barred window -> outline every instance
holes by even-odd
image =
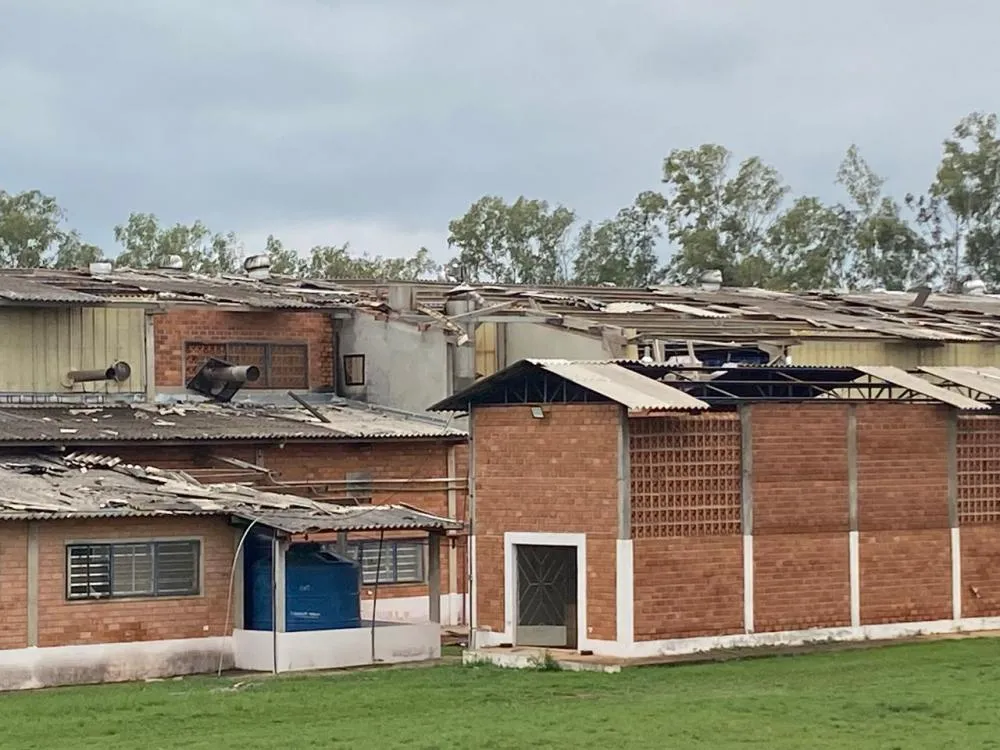
[[[355,560],[360,558],[363,584],[373,586],[376,582],[376,571],[378,584],[422,583],[426,581],[425,564],[425,543],[420,540],[386,540],[382,543],[381,556],[381,563],[379,567],[379,540],[364,540],[348,544],[348,556]]]
[[[66,547],[67,572],[66,599],[97,599],[127,597],[159,597],[196,595],[200,593],[200,542],[192,540],[153,542],[134,542],[110,544],[73,544]]]
[[[185,380],[191,379],[209,358],[217,358],[241,366],[256,366],[261,374],[257,381],[245,383],[243,387],[254,389],[303,389],[309,387],[308,344],[282,344],[262,342],[207,342],[187,341],[185,345]]]

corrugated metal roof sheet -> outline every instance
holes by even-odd
[[[902,387],[946,404],[965,410],[990,410],[990,405],[975,400],[933,384],[913,374],[895,367],[887,366],[855,366],[853,369],[897,386]]]
[[[919,370],[941,379],[995,398],[1000,399],[1000,379],[987,372],[981,372],[975,368],[967,367],[939,366],[920,366]]]
[[[33,302],[64,303],[94,305],[106,304],[106,300],[99,296],[84,293],[51,285],[40,283],[27,278],[7,277],[0,282],[0,299],[16,302]]]
[[[528,361],[539,367],[617,402],[632,411],[691,410],[702,410],[710,408],[708,404],[677,389],[627,369],[613,362],[579,362],[551,359],[533,359]]]
[[[86,442],[91,443],[112,443],[122,441],[172,441],[301,440],[330,441],[352,439],[372,440],[438,438],[463,440],[467,433],[449,425],[448,421],[429,415],[410,414],[345,401],[334,404],[314,406],[330,421],[322,422],[301,408],[254,405],[200,403],[196,404],[111,406],[90,408],[69,406],[19,406],[0,409],[0,442],[37,444]]]
[[[79,467],[71,461],[45,456],[19,456],[0,459],[0,521],[93,518],[197,516],[229,516],[257,522],[290,533],[330,531],[411,530],[453,530],[463,528],[460,522],[401,505],[371,506],[343,506],[232,484],[202,485],[179,473],[120,464],[112,468]]]

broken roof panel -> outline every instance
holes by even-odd
[[[528,361],[539,367],[596,393],[600,394],[632,411],[701,410],[709,408],[708,404],[677,389],[622,367],[614,362],[578,362],[550,359],[533,359]]]
[[[976,368],[968,367],[940,366],[920,366],[919,370],[945,381],[973,390],[996,399],[1000,399],[1000,379],[988,372],[980,372]]]
[[[34,303],[65,303],[85,305],[101,305],[106,304],[106,300],[99,296],[88,294],[41,283],[28,278],[6,277],[0,283],[0,299],[16,303],[36,302]]]
[[[855,366],[853,369],[870,376],[912,391],[962,410],[990,410],[990,405],[975,400],[933,384],[913,374],[892,366]]]
[[[460,522],[426,513],[404,505],[366,506],[343,506],[232,484],[199,484],[181,473],[123,464],[108,468],[80,467],[71,460],[45,456],[19,456],[0,459],[0,521],[167,516],[227,516],[249,521],[290,533],[334,531],[411,530],[444,531],[463,528]]]

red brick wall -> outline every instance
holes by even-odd
[[[743,560],[740,509],[741,454],[739,417],[732,413],[630,418],[630,433],[633,539],[635,639],[640,640],[737,633],[743,631]]]
[[[947,501],[947,478],[948,410],[942,407],[895,404],[866,404],[857,406],[858,496],[860,543],[861,624],[948,619],[952,615],[951,600],[950,534]]]
[[[873,624],[950,619],[952,615],[951,566],[951,552],[950,533],[948,529],[860,532],[860,554],[861,624]]]
[[[742,536],[719,536],[636,540],[633,547],[634,563],[634,633],[636,641],[731,634],[743,631],[743,557]]]
[[[751,407],[753,491],[754,574],[754,630],[761,632],[850,625],[849,517],[847,435],[848,407],[835,404],[758,404]]]
[[[605,404],[545,405],[545,419],[533,419],[529,406],[480,407],[474,411],[476,491],[477,596],[478,626],[504,630],[504,565],[503,542],[505,532],[586,533],[587,542],[588,633],[579,633],[579,638],[616,639],[615,585],[616,573],[615,543],[618,524],[617,458],[619,406]]]
[[[20,522],[0,522],[0,649],[22,648],[28,646],[27,637],[27,524]]]
[[[370,472],[373,479],[443,479],[447,476],[449,443],[401,441],[357,444],[347,443],[285,443],[283,449],[276,444],[242,445],[144,446],[125,446],[115,452],[127,462],[173,469],[220,466],[212,456],[232,457],[258,464],[272,470],[276,480],[290,482],[299,481],[344,480],[348,472]],[[431,488],[416,483],[410,487],[400,486],[373,492],[374,504],[407,504],[433,514],[448,515],[448,495],[443,482]],[[379,599],[427,596],[427,584],[379,585]],[[466,552],[464,539],[457,544],[458,593],[465,591],[464,569]],[[441,591],[448,594],[448,540],[442,540]],[[466,492],[460,489],[456,494],[456,515],[460,520],[466,517]],[[467,477],[467,457],[457,453],[455,475],[462,479]],[[423,538],[425,534],[418,532],[404,535],[408,538]],[[462,444],[455,451],[466,450]]]
[[[324,312],[282,311],[271,310],[258,312],[224,311],[213,308],[171,308],[168,312],[154,316],[155,352],[155,379],[157,387],[184,387],[184,345],[186,341],[213,342],[307,343],[309,348],[309,388],[314,389],[335,386],[332,319]]]
[[[1000,617],[1000,526],[992,525],[963,527],[960,531],[962,583],[962,617]]]
[[[813,533],[768,535],[754,536],[754,629],[758,632],[795,630],[850,625],[850,584],[848,535],[844,533]]]
[[[228,589],[236,532],[222,517],[150,519],[146,518],[102,520],[50,521],[39,523],[39,645],[43,647],[68,645],[220,636],[227,634],[226,626]],[[94,601],[67,601],[66,596],[66,569],[65,546],[67,542],[164,538],[197,537],[202,539],[203,588],[200,597],[147,598]]]
[[[958,516],[961,529],[962,617],[1000,617],[1000,470],[1000,418],[993,416],[959,416],[957,428],[958,472]]]
[[[757,535],[814,532],[847,532],[849,525],[847,438],[848,411],[846,406],[834,404],[760,404],[751,406],[753,491],[753,534]]]

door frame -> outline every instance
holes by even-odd
[[[504,537],[504,617],[505,637],[509,638],[509,642],[516,646],[517,619],[517,571],[516,546],[520,545],[576,547],[577,607],[577,650],[588,650],[587,613],[587,593],[586,534],[574,533],[505,532]]]

